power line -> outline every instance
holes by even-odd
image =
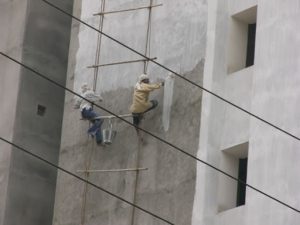
[[[1,140],[27,154],[49,165],[58,169],[59,170],[84,182],[103,192],[107,193],[107,194],[124,202],[148,214],[171,225],[175,225],[175,224],[151,212],[117,195],[93,183],[88,180],[81,177],[57,165],[38,155],[16,144],[15,144],[0,136],[0,140]]]
[[[99,30],[78,18],[46,0],[41,0],[44,2],[54,8],[74,19],[88,27],[100,33],[106,37],[137,54],[151,62],[168,71],[174,74],[178,77],[193,85],[214,96],[224,102],[240,110],[249,115],[266,124],[299,141],[300,141],[300,137],[299,137],[292,133],[283,129],[276,125],[245,109],[219,95],[188,79],[182,75],[174,71],[160,63],[155,61],[136,50],[132,48],[118,40],[107,34],[102,31]]]
[[[292,206],[268,194],[249,184],[233,176],[226,172],[207,162],[187,152],[183,149],[169,142],[154,134],[147,130],[140,127],[134,125],[125,119],[121,117],[107,109],[85,98],[79,94],[66,87],[51,79],[32,68],[22,63],[7,55],[2,52],[0,52],[1,55],[20,65],[28,70],[32,72],[36,75],[65,90],[74,95],[79,97],[84,100],[90,103],[108,113],[115,116],[115,117],[136,128],[151,136],[160,141],[168,145],[178,151],[198,161],[211,168],[232,179],[238,182],[259,193],[275,201],[280,204],[289,208],[298,213],[300,213],[300,210],[299,210]]]

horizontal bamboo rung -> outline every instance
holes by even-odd
[[[157,5],[148,6],[133,8],[120,10],[110,11],[104,12],[94,13],[93,16],[98,16],[108,14],[120,13],[124,12],[133,11],[144,9],[158,7],[158,6],[162,6],[164,4],[155,4]]]
[[[87,66],[87,68],[94,68],[99,67],[110,66],[115,65],[126,64],[130,63],[143,62],[151,60],[155,60],[158,58],[156,57],[148,59],[130,60],[128,61],[122,61],[113,63],[101,64],[97,65]]]
[[[93,120],[98,119],[108,119],[117,118],[117,117],[113,115],[108,115],[110,116],[100,116],[93,118]],[[132,117],[132,114],[125,114],[123,115],[118,115],[118,117],[124,118],[128,117]]]
[[[148,168],[128,168],[126,169],[118,169],[102,170],[77,170],[77,172],[83,173],[98,172],[124,172],[137,171],[148,170]]]

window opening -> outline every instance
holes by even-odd
[[[46,112],[46,107],[38,104],[37,109],[37,115],[42,116],[44,116]]]
[[[255,57],[255,41],[256,37],[257,15],[257,5],[235,14],[230,17],[227,47],[227,72],[230,74],[254,65]]]
[[[219,175],[218,186],[218,212],[221,212],[235,208],[246,204],[246,185],[245,185],[247,178],[248,153],[248,146],[249,148],[248,142],[246,142],[221,150],[222,157],[220,163],[220,168],[228,173],[233,176],[244,182],[238,182],[235,180]]]
[[[256,23],[252,24],[249,24],[248,27],[248,37],[247,50],[246,63],[246,67],[248,67],[254,65],[255,47],[256,28]]]
[[[243,205],[245,205],[246,195],[246,185],[241,182],[238,182],[237,187],[237,198],[236,205],[237,207]],[[243,158],[245,159],[239,159],[238,179],[246,183],[247,177],[247,168],[248,158]]]

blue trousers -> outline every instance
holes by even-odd
[[[84,108],[81,113],[83,118],[86,119],[90,120],[92,122],[92,126],[88,129],[88,134],[89,134],[96,137],[96,142],[99,144],[101,144],[103,139],[102,134],[101,126],[103,122],[103,120],[99,119],[93,120],[93,118],[100,116],[95,112],[94,112],[92,108],[88,109]]]

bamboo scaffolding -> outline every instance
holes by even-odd
[[[126,172],[137,171],[141,171],[148,170],[148,168],[129,168],[125,169],[118,169],[102,170],[77,170],[77,172],[82,173],[100,172]]]
[[[101,64],[97,65],[87,66],[87,68],[94,68],[99,67],[110,66],[124,64],[132,63],[141,62],[152,60],[156,60],[157,58],[158,57],[153,57],[155,58],[145,59],[132,60],[126,61],[122,61],[113,63]]]
[[[120,10],[110,11],[104,12],[94,13],[93,16],[98,16],[108,14],[120,13],[124,12],[133,11],[144,9],[152,8],[161,6],[164,4],[158,4],[156,5],[148,6],[133,8]]]

